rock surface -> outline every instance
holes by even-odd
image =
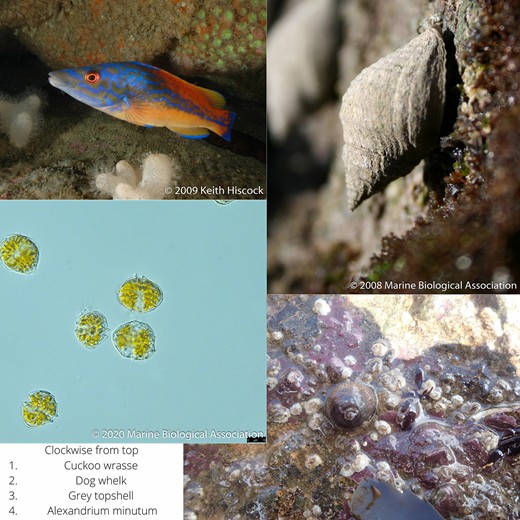
[[[409,489],[432,504],[443,518],[502,519],[514,518],[519,469],[513,456],[486,465],[505,431],[520,421],[519,306],[511,297],[431,296],[373,296],[345,297],[274,296],[269,298],[267,383],[268,395],[268,443],[264,446],[185,446],[185,511],[194,519],[256,519],[289,518],[296,520],[333,518],[351,520],[348,504],[358,484],[370,478],[388,483],[394,488]],[[362,425],[349,429],[329,421],[329,400],[340,400],[338,388],[348,383],[375,391],[378,402],[375,414],[364,413]],[[370,392],[356,406],[371,406]],[[392,520],[392,497],[388,497],[388,518]]]

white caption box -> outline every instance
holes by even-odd
[[[131,518],[146,516],[161,520],[180,520],[183,516],[183,444],[142,444],[136,445],[108,444],[1,444],[0,449],[0,464],[2,479],[0,494],[0,519],[31,520],[49,518]]]

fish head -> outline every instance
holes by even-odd
[[[127,104],[131,89],[138,79],[137,73],[124,63],[104,63],[89,66],[53,71],[49,73],[49,83],[74,98],[90,106],[101,110],[119,107]]]

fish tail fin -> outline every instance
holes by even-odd
[[[234,112],[227,111],[227,115],[221,125],[219,125],[219,130],[218,134],[227,141],[231,141],[231,130],[235,120],[236,116]]]

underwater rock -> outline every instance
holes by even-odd
[[[189,25],[195,6],[194,2],[172,2],[168,0],[157,0],[153,2],[123,2],[111,0],[88,2],[73,0],[51,0],[44,5],[25,0],[14,2],[8,2],[0,7],[0,18],[5,26],[11,28],[22,43],[50,67],[59,68],[112,61],[141,61],[148,62],[161,53],[166,52],[173,38],[181,38]]]

